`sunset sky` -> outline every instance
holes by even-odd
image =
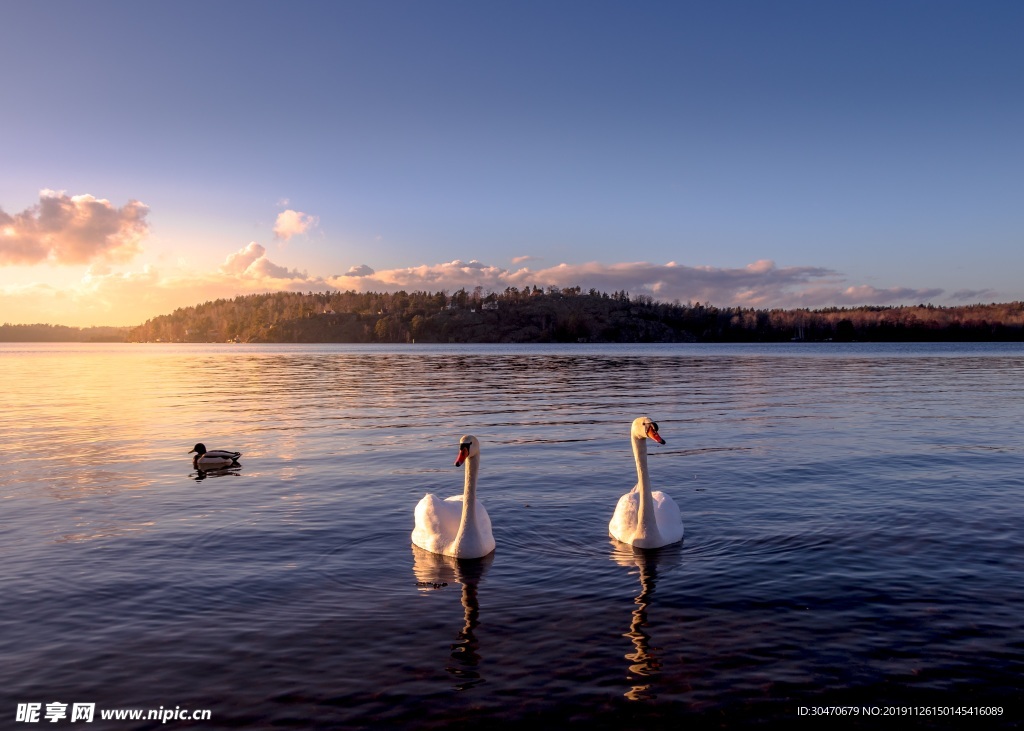
[[[727,306],[788,307],[932,302],[947,305],[1024,299],[1024,2],[930,0],[639,2],[587,0],[262,2],[258,1],[72,2],[5,1],[0,61],[5,81],[0,118],[0,322],[127,326],[205,300],[273,290],[423,290],[577,285]]]

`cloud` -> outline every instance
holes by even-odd
[[[781,308],[903,304],[934,301],[944,290],[895,287],[884,289],[866,285],[851,285],[836,271],[819,267],[781,267],[766,259],[736,269],[641,262],[564,264],[540,269],[496,267],[477,260],[455,260],[438,264],[375,271],[366,264],[354,265],[342,276],[320,277],[270,261],[265,247],[254,241],[228,254],[217,268],[195,269],[185,265],[165,270],[148,267],[136,272],[118,272],[104,262],[93,263],[79,283],[70,286],[28,285],[0,287],[0,308],[7,322],[48,322],[69,325],[136,325],[152,317],[211,300],[275,291],[321,291],[333,289],[365,291],[423,290],[428,291],[471,289],[479,285],[489,291],[501,291],[508,287],[579,287],[607,292],[626,290],[632,295],[647,294],[663,301],[699,302],[725,307]],[[973,290],[956,293],[962,296],[979,293]]]
[[[881,289],[867,285],[859,285],[838,289],[827,287],[811,287],[792,294],[781,306],[786,307],[805,307],[812,308],[833,306],[886,305],[927,303],[943,294],[944,290],[940,288],[917,289],[904,287],[896,287]]]
[[[530,255],[524,255],[511,258],[512,263],[516,264],[520,264],[531,261],[536,261],[541,258],[536,256]]]
[[[267,257],[265,246],[252,242],[227,256],[219,267],[202,269],[190,268],[186,262],[167,270],[146,266],[140,271],[130,272],[116,271],[104,264],[93,264],[79,281],[57,287],[44,284],[0,285],[0,308],[4,321],[19,323],[46,322],[71,326],[110,325],[119,326],[140,324],[150,318],[207,301],[275,291],[324,291],[332,288],[324,278],[274,263]]]
[[[221,271],[228,274],[242,274],[254,262],[261,257],[265,256],[266,248],[255,242],[250,242],[247,246],[237,252],[230,254],[220,268]]]
[[[139,201],[131,200],[119,209],[106,200],[87,195],[69,196],[62,192],[42,190],[38,204],[12,216],[0,209],[0,265],[28,265],[46,262],[58,264],[84,264],[96,261],[127,262],[141,252],[140,244],[148,233],[147,215],[149,208]]]
[[[318,224],[318,218],[309,214],[289,209],[278,214],[274,228],[274,234],[276,238],[287,241],[294,236],[305,232]]]
[[[322,286],[324,280],[317,278],[310,279],[307,273],[296,271],[273,263],[266,256],[266,248],[256,242],[250,242],[246,247],[227,256],[220,268],[221,273],[227,275],[236,275],[241,280],[307,280],[319,282]]]
[[[942,294],[943,290],[900,287],[881,289],[865,285],[849,286],[835,270],[812,266],[780,267],[765,258],[741,268],[722,268],[683,265],[673,262],[658,264],[643,262],[565,264],[533,270],[529,268],[507,269],[472,260],[468,262],[460,260],[438,264],[388,270],[354,273],[328,278],[328,283],[340,289],[392,291],[400,290],[451,290],[481,286],[493,292],[509,287],[541,286],[593,288],[605,292],[623,290],[636,294],[647,294],[661,300],[675,300],[757,308],[846,306],[928,301]]]
[[[773,260],[759,260],[746,266],[745,269],[750,272],[755,273],[760,273],[769,272],[776,268]],[[669,264],[674,265],[674,262]]]
[[[979,303],[984,302],[995,302],[1001,297],[996,291],[989,289],[962,289],[954,291],[950,295],[950,299],[954,301],[961,302]]]
[[[363,277],[375,274],[375,270],[364,264],[353,266],[342,276],[355,277]]]
[[[310,278],[306,272],[301,272],[275,264],[266,257],[262,256],[255,260],[244,272],[244,276],[257,280],[283,280],[316,282],[318,286],[323,286],[323,280],[316,277]]]
[[[481,286],[497,290],[508,286],[514,274],[505,269],[484,264],[476,260],[469,261],[455,260],[447,263],[381,271],[375,271],[364,265],[350,269],[349,273],[331,278],[329,282],[340,289],[350,289],[392,291],[403,289],[434,290]]]

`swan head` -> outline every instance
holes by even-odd
[[[666,444],[665,440],[659,435],[658,426],[650,417],[644,416],[636,418],[633,422],[631,433],[634,438],[645,439],[652,439],[660,444]]]
[[[461,438],[459,445],[459,452],[455,462],[455,466],[461,466],[466,459],[479,456],[480,448],[479,440],[475,437],[471,435],[466,435]]]
[[[204,455],[208,451],[203,443],[197,443],[193,448],[188,454],[196,453],[198,457]]]

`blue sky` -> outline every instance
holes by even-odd
[[[1024,300],[1024,258],[1024,55],[1020,51],[1024,3],[871,1],[627,2],[50,2],[6,0],[0,60],[6,83],[0,123],[0,321],[125,325],[208,299],[262,291],[578,285],[728,306],[780,307]]]

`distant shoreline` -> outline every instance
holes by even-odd
[[[46,324],[0,325],[0,342],[341,343],[363,344],[430,343],[682,343],[862,342],[1024,342],[1024,302],[964,305],[951,307],[929,305],[807,309],[762,309],[716,306],[698,303],[660,302],[647,295],[630,296],[627,292],[582,292],[580,288],[508,288],[503,292],[484,295],[480,286],[473,291],[377,293],[373,292],[273,293],[206,302],[151,319],[138,327],[72,327]]]

